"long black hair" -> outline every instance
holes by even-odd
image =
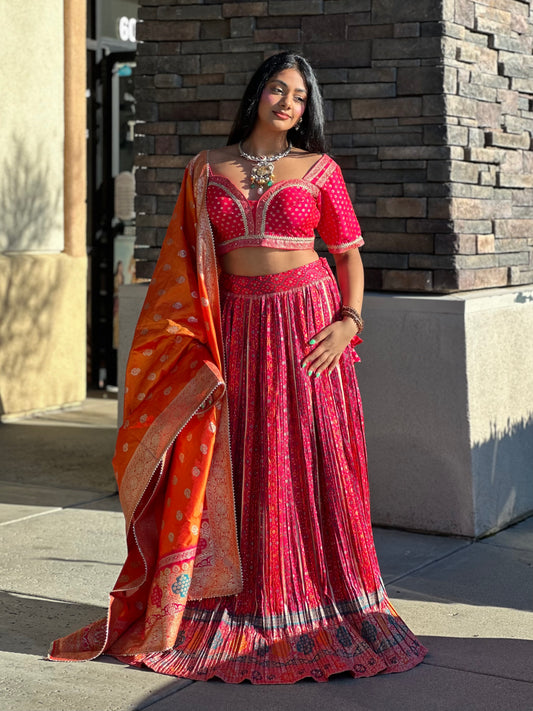
[[[294,127],[288,131],[287,137],[293,146],[312,152],[325,152],[326,148],[324,129],[324,112],[322,98],[316,77],[310,65],[306,59],[292,52],[286,51],[274,55],[264,61],[255,72],[244,93],[240,106],[229,135],[227,144],[232,145],[244,140],[251,134],[257,118],[259,102],[263,91],[267,83],[273,76],[286,69],[295,69],[300,72],[306,84],[307,94],[306,106],[298,131]]]

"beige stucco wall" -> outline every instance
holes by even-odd
[[[4,419],[27,413],[81,402],[85,395],[86,332],[85,305],[85,291],[78,286],[85,283],[87,259],[71,257],[65,254],[45,255],[19,254],[0,257],[0,382],[0,413]]]
[[[0,209],[3,217],[0,223],[0,250],[18,250],[61,251],[63,247],[63,186],[64,82],[63,0],[47,0],[45,12],[31,0],[0,0],[2,59],[0,70],[1,95],[0,110]]]
[[[63,0],[47,0],[45,12],[31,0],[0,0],[1,34],[2,43],[0,123],[0,415],[2,419],[80,402],[86,394],[86,286],[87,264],[85,238],[85,1],[69,0],[64,15]],[[65,73],[65,35],[67,39],[68,66],[77,70]],[[68,190],[65,194],[65,168],[68,175]]]

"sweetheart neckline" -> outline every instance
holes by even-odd
[[[208,185],[217,185],[217,181],[223,181],[225,184],[225,189],[229,192],[237,203],[241,205],[243,209],[254,216],[263,204],[270,196],[274,189],[282,190],[285,187],[296,187],[302,183],[312,185],[319,192],[319,188],[313,183],[306,179],[300,178],[287,179],[278,181],[264,191],[262,195],[256,200],[251,200],[244,195],[234,184],[230,179],[221,174],[210,174],[208,181]],[[219,182],[218,186],[224,188]]]
[[[244,201],[249,204],[258,203],[274,188],[282,184],[289,183],[300,183],[301,181],[310,182],[309,176],[321,162],[324,158],[329,158],[328,154],[323,153],[304,174],[302,177],[296,178],[291,178],[277,181],[271,186],[267,188],[257,200],[250,200],[227,176],[214,172],[208,160],[205,161],[208,169],[208,178],[221,178],[227,182],[239,196]]]

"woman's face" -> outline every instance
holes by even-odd
[[[287,131],[294,127],[305,111],[307,98],[307,89],[304,79],[298,70],[290,68],[281,71],[268,80],[261,96],[258,108],[258,122],[272,130]]]

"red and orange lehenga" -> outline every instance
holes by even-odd
[[[248,201],[228,179],[212,173],[204,152],[190,162],[137,327],[127,369],[124,421],[118,436],[114,465],[127,527],[128,556],[111,596],[107,617],[53,643],[50,659],[85,660],[105,654],[167,674],[203,681],[215,676],[229,682],[292,683],[308,676],[320,681],[345,670],[357,677],[407,670],[420,662],[426,653],[387,599],[375,553],[370,520],[363,418],[354,367],[356,337],[331,375],[310,376],[300,367],[311,337],[340,315],[340,293],[325,259],[279,274],[249,278],[219,273],[216,255],[238,246],[264,245],[292,249],[312,248],[315,227],[333,253],[362,245],[359,227],[337,164],[323,155],[302,179],[277,182],[255,202]]]

